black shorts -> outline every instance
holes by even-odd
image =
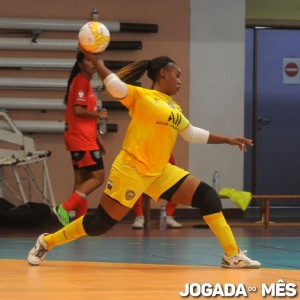
[[[92,172],[98,170],[102,170],[104,169],[104,165],[100,149],[96,149],[98,150],[94,150],[82,151],[83,150],[77,151],[71,151],[70,154],[71,154],[72,162],[74,170],[83,169],[87,171],[88,172]]]

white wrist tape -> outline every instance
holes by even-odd
[[[188,127],[188,128],[181,132],[180,133],[184,140],[185,140],[192,143],[207,143],[208,141],[209,135],[209,131],[205,130],[201,128],[195,127],[190,124]]]
[[[103,81],[104,85],[105,85],[108,92],[114,97],[120,99],[124,98],[127,94],[128,91],[127,86],[124,82],[120,80],[120,79],[116,74],[112,73],[111,72]]]

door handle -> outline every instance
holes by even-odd
[[[259,117],[257,120],[258,125],[258,129],[261,129],[263,125],[264,126],[267,126],[271,121],[270,119],[264,118]]]
[[[257,120],[259,125],[263,125],[264,126],[268,125],[271,121],[270,119],[262,118],[258,118],[258,120]]]

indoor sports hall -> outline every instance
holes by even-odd
[[[0,0],[0,174],[0,298],[10,300],[23,299],[90,299],[121,300],[195,299],[300,299],[300,159],[299,122],[300,69],[300,5],[297,0],[290,0],[288,6],[285,0],[106,0],[16,1]],[[65,110],[64,98],[69,74],[78,51],[78,32],[83,25],[91,20],[105,23],[110,33],[110,43],[102,55],[105,65],[115,72],[134,61],[149,60],[162,55],[171,57],[180,68],[181,89],[174,98],[193,125],[228,136],[243,136],[253,141],[253,146],[242,152],[236,146],[187,143],[179,134],[173,152],[177,165],[214,187],[221,196],[224,216],[230,226],[239,248],[247,251],[247,256],[262,263],[260,268],[222,268],[221,263],[224,252],[218,240],[202,218],[201,210],[179,204],[174,211],[174,219],[181,224],[182,228],[160,228],[161,208],[166,201],[156,201],[145,196],[143,200],[144,227],[133,230],[134,213],[132,209],[118,224],[99,237],[86,236],[52,249],[39,266],[28,265],[27,256],[40,234],[57,232],[62,227],[52,210],[68,198],[73,189],[74,175],[69,155],[64,144]],[[100,77],[94,76],[90,81],[99,105],[108,111],[107,132],[101,135],[106,146],[106,153],[103,157],[106,180],[114,160],[121,148],[130,120],[128,110],[105,91]],[[95,212],[107,182],[87,196],[89,213]],[[136,85],[151,89],[151,81],[145,76]]]

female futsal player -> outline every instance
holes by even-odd
[[[92,75],[96,73],[96,69],[91,61],[87,59],[83,53],[79,51],[68,81],[67,92],[65,98],[66,110],[65,131],[64,138],[67,151],[70,151],[75,177],[75,181],[72,195],[62,204],[53,209],[55,214],[62,225],[66,225],[70,223],[69,211],[76,211],[76,218],[83,216],[87,213],[87,196],[102,184],[104,180],[104,169],[102,156],[105,152],[105,147],[97,128],[97,119],[106,117],[106,113],[97,111],[97,99],[94,93],[90,82]]]
[[[35,245],[29,253],[27,259],[30,265],[39,265],[49,250],[57,246],[87,235],[92,236],[100,236],[109,230],[128,213],[143,192],[155,200],[162,199],[195,207],[200,209],[205,221],[217,238],[224,252],[220,266],[227,268],[260,268],[260,263],[247,257],[244,251],[239,249],[232,232],[223,215],[221,202],[214,189],[188,172],[168,162],[170,156],[178,134],[185,140],[193,143],[226,144],[238,146],[241,151],[246,151],[246,145],[252,145],[252,141],[242,137],[228,137],[214,134],[203,129],[193,126],[183,114],[178,104],[173,101],[172,96],[177,93],[181,85],[180,77],[181,71],[178,65],[170,58],[163,56],[148,60],[137,61],[123,68],[117,75],[113,73],[100,61],[93,55],[85,52],[86,57],[94,64],[109,93],[129,109],[131,121],[127,130],[122,147],[112,166],[105,189],[97,209],[94,213],[83,216],[53,234],[43,234],[39,236]],[[152,90],[127,84],[135,82],[147,71],[148,76],[153,82]]]

